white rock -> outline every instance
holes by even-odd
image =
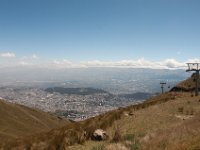
[[[107,131],[105,131],[101,129],[96,129],[93,134],[93,139],[96,140],[101,141],[102,140],[106,140],[108,136],[106,132]]]

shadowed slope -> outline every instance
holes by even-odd
[[[69,123],[68,121],[64,119],[60,119],[54,116],[39,110],[33,109],[20,105],[7,102],[3,100],[0,100],[0,141],[2,142],[7,139],[17,138],[20,137],[44,131],[47,131],[53,128],[57,128],[65,125]]]

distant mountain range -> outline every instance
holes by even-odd
[[[45,91],[50,93],[57,92],[61,94],[69,94],[84,95],[89,95],[99,93],[109,93],[105,91],[100,89],[88,88],[70,88],[56,87],[52,87],[54,88],[49,88],[45,89]]]
[[[101,94],[104,93],[112,95],[108,92],[104,90],[100,89],[90,88],[71,88],[55,87],[51,87],[53,88],[48,88],[43,91],[45,91],[51,93],[56,92],[62,94],[67,94],[72,95],[70,94],[79,95],[86,95],[99,94],[97,93]],[[137,92],[137,93],[128,94],[124,94],[114,95],[112,96],[117,96],[121,98],[132,99],[140,100],[144,100],[149,98],[154,95],[150,93],[141,92]]]

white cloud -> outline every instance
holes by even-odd
[[[77,64],[78,63],[74,63],[68,60],[64,59],[65,60],[55,60],[51,62],[49,62],[45,64],[41,65],[42,66],[50,68],[58,69],[67,68],[80,68],[85,67],[79,63]]]
[[[35,54],[33,54],[31,58],[34,59],[39,59],[39,57]]]
[[[24,56],[20,59],[27,60],[36,60],[40,58],[35,54],[31,55],[33,56]]]
[[[0,53],[0,57],[7,58],[12,58],[16,57],[15,54],[15,53],[10,52],[6,52],[4,53]]]
[[[167,67],[168,68],[180,68],[186,66],[186,64],[185,63],[181,63],[177,61],[174,59],[166,59],[163,63],[163,65]]]
[[[200,59],[194,58],[193,59],[189,59],[185,62],[188,63],[200,63]]]
[[[18,65],[23,66],[29,66],[34,64],[24,61],[20,61],[19,63],[18,61]]]
[[[55,60],[54,59],[53,64],[58,65],[64,66],[68,66],[74,64],[72,62],[65,59],[64,60],[58,61],[59,60]]]
[[[140,67],[141,68],[147,68],[151,67],[155,66],[153,67],[157,66],[157,63],[146,60],[143,58],[141,58],[137,60],[123,60],[115,63],[113,64],[117,64],[119,66],[124,67],[122,66],[129,67],[135,67],[133,68],[137,67],[136,68]]]
[[[167,59],[163,61],[158,62],[146,60],[143,58],[136,60],[125,60],[119,61],[113,62],[115,61],[97,61],[99,60],[83,62],[81,64],[85,66],[86,67],[113,67],[130,68],[144,68],[161,69],[169,69],[184,68],[186,67],[186,63],[184,62],[179,62],[174,59]]]
[[[38,63],[34,65],[37,67],[44,67],[57,69],[70,68],[81,68],[100,67],[106,67],[125,68],[142,68],[161,69],[186,69],[187,67],[186,63],[189,62],[200,62],[200,60],[198,59],[190,59],[184,62],[180,62],[174,59],[168,59],[161,61],[150,61],[143,58],[135,60],[130,60],[112,61],[101,61],[97,60],[81,62],[76,63],[65,59],[63,60],[56,60],[44,63]],[[21,64],[23,64],[22,62]],[[25,63],[24,64],[25,66]]]
[[[47,61],[43,60],[42,59],[38,60],[39,57],[37,55],[33,54],[34,55],[27,57],[26,55],[22,58],[17,58],[12,61],[7,61],[0,65],[3,66],[28,66],[44,68],[60,69],[69,68],[81,68],[100,67],[106,67],[125,68],[143,68],[162,69],[187,69],[187,64],[185,64],[189,62],[192,63],[200,63],[200,59],[195,58],[182,62],[178,61],[175,59],[166,59],[162,61],[150,61],[146,59],[143,58],[130,60],[110,61],[102,61],[98,60],[79,62],[73,62],[66,59],[62,60]],[[7,54],[3,56],[11,56]]]

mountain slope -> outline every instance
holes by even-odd
[[[182,91],[189,92],[190,90],[190,92],[195,90],[196,83],[195,78],[196,80],[196,75],[194,72],[189,78],[181,82],[171,89],[171,91]],[[199,83],[200,85],[200,81],[199,79]]]
[[[200,96],[191,96],[190,92],[177,92],[168,92],[151,98],[143,103],[124,108],[120,108],[83,121],[69,124],[59,129],[54,129],[50,131],[37,134],[27,137],[1,144],[2,149],[23,149],[42,150],[46,149],[53,150],[92,150],[96,149],[107,150],[149,150],[200,150]],[[91,136],[94,130],[99,128],[106,130],[110,138],[106,141],[99,142],[91,140]]]
[[[159,99],[160,101],[167,100],[163,103],[158,103],[154,105],[149,106],[143,109],[136,109],[133,107],[125,108],[120,119],[116,120],[113,124],[106,129],[109,136],[109,140],[101,142],[98,142],[90,140],[84,143],[84,145],[75,145],[70,147],[70,150],[90,150],[94,149],[109,150],[166,150],[200,150],[200,96],[196,97],[191,97],[191,93],[179,93],[174,97],[170,97],[170,95],[174,95],[174,93],[166,93],[153,98],[154,99]],[[115,136],[117,132],[121,137],[116,141]],[[131,114],[133,115],[126,115]]]
[[[54,116],[44,112],[34,109],[29,108],[21,105],[10,103],[3,100],[0,100],[0,141],[2,142],[5,140],[25,136],[44,131],[48,131],[51,129],[61,127],[69,123],[68,121],[64,119],[60,119]]]

